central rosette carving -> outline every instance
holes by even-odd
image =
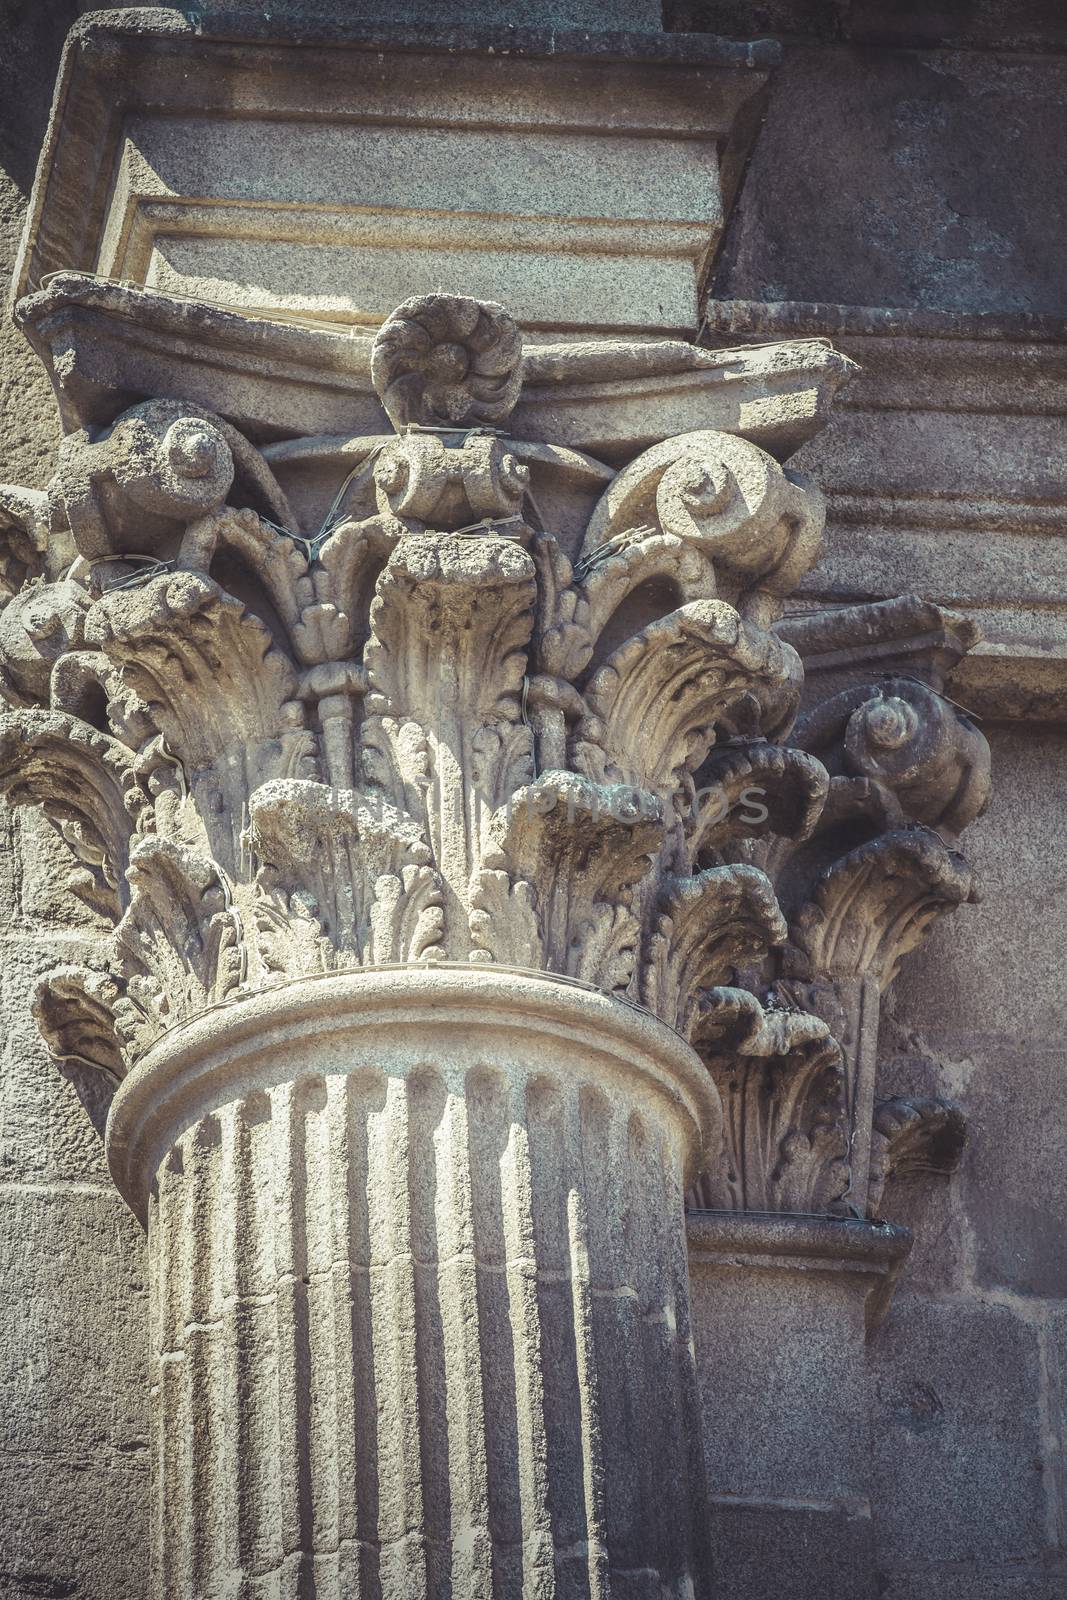
[[[504,963],[556,972],[639,1002],[687,1036],[698,1036],[709,996],[787,935],[769,879],[754,866],[727,860],[722,847],[756,831],[804,834],[821,806],[827,777],[815,758],[774,749],[794,719],[802,675],[797,654],[769,630],[784,596],[819,554],[820,498],[751,442],[700,431],[653,447],[616,474],[591,458],[502,433],[521,386],[521,339],[502,309],[442,295],[406,303],[379,332],[373,378],[398,433],[364,442],[323,529],[302,534],[266,462],[230,427],[195,409],[151,403],[125,414],[100,438],[71,440],[52,494],[83,556],[62,586],[64,630],[49,676],[49,708],[8,717],[0,745],[5,781],[16,798],[42,798],[79,856],[78,891],[115,924],[97,968],[54,973],[40,994],[40,1017],[57,1053],[96,1060],[118,1076],[167,1029],[212,1005],[286,979],[368,965],[438,960]],[[531,490],[531,465],[563,492],[576,477],[603,485],[583,534],[556,530]],[[152,564],[144,560],[144,517],[150,515]]]

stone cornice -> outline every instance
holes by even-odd
[[[804,448],[797,461],[827,492],[829,556],[801,587],[810,604],[835,606],[891,597],[913,585],[931,600],[969,612],[980,624],[984,638],[961,665],[952,692],[984,717],[1060,723],[1067,714],[1067,508],[1058,464],[1067,398],[1067,321],[1048,316],[948,313],[848,306],[709,301],[708,324],[714,343],[823,336],[834,339],[861,369],[837,408],[834,426]]]
[[[258,237],[257,280],[269,285],[264,263],[280,263],[267,303],[280,303],[321,254],[323,230],[348,259],[321,286],[347,319],[376,321],[407,287],[395,258],[423,259],[428,285],[440,276],[428,260],[446,236],[464,255],[463,276],[476,264],[481,294],[508,300],[525,325],[542,327],[643,326],[694,333],[700,287],[759,124],[762,91],[780,51],[768,41],[740,45],[708,36],[512,29],[456,34],[382,25],[360,28],[303,19],[295,36],[291,16],[272,21],[261,12],[211,13],[194,21],[171,9],[98,13],[75,26],[65,54],[15,280],[15,298],[37,288],[48,273],[71,268],[164,285],[170,270],[158,255],[191,249],[197,259],[177,268],[183,286],[202,298],[214,292],[198,279],[227,272],[211,241],[229,241],[241,254]],[[298,194],[268,149],[258,178],[252,171],[280,118],[315,143]],[[611,175],[619,139],[635,154],[650,148],[656,135],[657,171],[621,187]],[[511,137],[513,154],[487,186],[461,177],[485,166],[487,146]],[[392,129],[397,161],[375,180],[384,129]],[[229,278],[223,297],[247,303],[250,274]],[[706,176],[694,176],[689,149],[695,139],[706,154]],[[442,140],[450,153],[429,185],[423,180]],[[179,179],[171,168],[174,157],[197,168]],[[330,185],[329,174],[342,171],[361,180]],[[546,262],[561,283],[546,281]],[[206,244],[213,264],[198,259]],[[367,274],[367,248],[377,265]]]
[[[65,271],[16,306],[15,316],[53,382],[62,419],[67,430],[107,425],[125,408],[147,398],[169,398],[202,405],[225,416],[254,441],[274,440],[269,455],[293,465],[329,454],[342,461],[349,442],[382,432],[388,424],[371,380],[371,328],[341,329],[309,320],[263,317]],[[801,340],[765,348],[712,352],[676,339],[639,343],[624,339],[537,344],[526,347],[522,389],[511,430],[523,439],[586,451],[617,465],[667,435],[701,427],[743,435],[783,461],[826,425],[835,394],[854,376],[855,365],[823,342]]]
[[[884,339],[896,342],[908,338],[954,341],[1007,343],[1016,345],[1067,343],[1067,318],[1044,314],[988,312],[963,313],[889,306],[863,306],[817,302],[774,302],[709,299],[706,310],[708,329],[717,340],[771,335],[783,338],[803,336],[851,339]]]

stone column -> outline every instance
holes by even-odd
[[[689,1306],[683,1195],[700,1170],[722,1165],[721,1094],[701,1048],[727,1016],[770,1027],[756,998],[730,986],[737,970],[783,942],[787,930],[767,875],[726,855],[748,776],[769,786],[776,833],[804,832],[826,793],[819,762],[773,744],[796,714],[799,657],[770,631],[783,597],[820,552],[820,499],[751,440],[704,428],[635,452],[620,473],[576,451],[505,434],[525,382],[521,334],[502,307],[443,294],[404,302],[374,339],[369,372],[394,432],[360,440],[319,526],[301,526],[271,465],[229,421],[176,399],[143,402],[68,440],[48,501],[79,552],[62,597],[72,613],[47,675],[47,708],[25,704],[0,722],[0,782],[16,801],[38,800],[77,848],[84,881],[111,927],[95,966],[53,971],[38,993],[38,1020],[56,1056],[94,1064],[117,1085],[107,1127],[110,1170],[150,1234],[154,1379],[153,1600],[352,1600],[690,1600],[710,1593],[705,1495]],[[598,354],[600,380],[627,379],[641,346]],[[712,792],[697,781],[710,749],[729,750],[730,778]]]
[[[152,1283],[153,1435],[153,1596],[409,1596],[570,1595],[646,1597],[707,1592],[706,1528],[682,1200],[692,1154],[716,1134],[717,1105],[697,1056],[663,1024],[608,997],[537,976],[442,969],[336,975],[282,987],[186,1025],[155,1046],[122,1085],[111,1113],[108,1157],[124,1195],[148,1220]]]

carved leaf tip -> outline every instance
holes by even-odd
[[[962,1109],[951,1101],[935,1097],[896,1097],[879,1103],[875,1109],[873,1124],[869,1204],[875,1214],[884,1196],[886,1184],[892,1179],[903,1179],[926,1171],[948,1177],[959,1168],[967,1142],[967,1121]]]

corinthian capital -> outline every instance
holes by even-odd
[[[379,332],[371,360],[373,379],[396,432],[362,441],[323,525],[301,529],[266,460],[223,419],[176,401],[141,403],[98,432],[72,436],[51,493],[81,557],[72,576],[71,622],[43,668],[4,725],[2,779],[15,800],[37,799],[82,847],[81,890],[113,924],[101,972],[83,975],[84,1039],[103,1041],[109,1011],[115,1037],[101,1048],[101,1066],[130,1065],[168,1029],[203,1009],[297,977],[397,962],[453,961],[524,966],[579,979],[645,1007],[687,1036],[705,991],[786,939],[771,883],[757,866],[708,862],[708,814],[696,802],[695,776],[713,749],[745,749],[749,772],[772,775],[771,829],[803,833],[824,789],[818,763],[766,754],[796,713],[802,674],[795,650],[768,629],[784,595],[819,552],[820,498],[752,442],[708,429],[652,446],[617,473],[586,456],[506,435],[522,382],[522,338],[503,308],[441,294],[405,302]],[[41,1017],[61,1053],[79,1003],[78,975],[64,971],[61,1002],[42,996]],[[558,506],[575,482],[604,486],[590,513],[547,516],[532,487],[531,464]]]

